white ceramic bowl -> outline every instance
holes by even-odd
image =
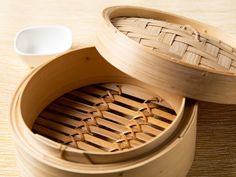
[[[21,58],[24,63],[30,67],[33,67],[38,65],[50,59],[51,57],[64,52],[71,48],[72,42],[72,34],[70,30],[66,27],[62,26],[35,26],[33,27],[26,28],[17,33],[14,44],[14,47],[16,52]]]

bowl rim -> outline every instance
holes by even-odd
[[[54,55],[62,53],[70,49],[72,45],[72,34],[71,30],[67,27],[62,25],[34,25],[36,26],[32,26],[26,27],[17,32],[14,39],[14,48],[15,52],[19,55],[26,56],[43,56]],[[57,52],[37,53],[30,53],[24,52],[21,50],[19,48],[17,44],[17,43],[19,40],[20,35],[24,32],[25,32],[37,29],[42,29],[46,30],[51,28],[52,30],[53,28],[57,30],[59,29],[59,30],[63,31],[63,32],[68,34],[68,43],[69,44],[65,45],[64,49]]]

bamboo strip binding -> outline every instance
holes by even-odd
[[[84,151],[103,152],[112,152],[121,151],[139,146],[150,141],[170,126],[176,117],[176,112],[159,97],[155,97],[145,100],[140,95],[140,94],[134,91],[135,87],[131,87],[126,84],[101,84],[99,85],[94,85],[81,88],[68,93],[56,100],[44,109],[35,122],[33,128],[33,132],[40,134],[58,142]]]

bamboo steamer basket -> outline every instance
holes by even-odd
[[[24,80],[17,90],[11,106],[11,123],[16,144],[17,150],[18,163],[24,176],[101,176],[107,175],[108,176],[147,176],[145,175],[153,176],[158,174],[160,177],[175,176],[185,176],[189,169],[193,160],[195,148],[197,105],[194,101],[188,100],[185,105],[185,98],[180,96],[160,91],[156,88],[145,84],[123,73],[106,62],[98,53],[95,48],[84,48],[86,49],[76,50],[63,55],[34,69]],[[143,97],[153,95],[158,96],[159,104],[173,109],[176,113],[174,121],[159,135],[155,136],[150,140],[138,146],[130,147],[127,149],[110,150],[102,152],[91,149],[82,149],[68,146],[68,144],[56,142],[38,134],[34,134],[31,130],[39,118],[40,113],[51,103],[56,99],[66,93],[78,88],[92,84],[103,83],[112,83],[110,82],[121,83],[127,89],[126,85],[134,85],[130,88],[144,89],[148,93],[142,92],[134,92],[138,95]],[[66,129],[60,128],[56,131],[61,131]],[[49,121],[45,123],[49,126]],[[140,126],[149,126],[145,124]],[[109,86],[112,84],[104,84]],[[75,143],[71,140],[72,144]],[[114,96],[119,97],[120,95]]]
[[[170,92],[199,100],[228,104],[236,104],[236,99],[235,89],[236,85],[236,79],[235,75],[236,71],[236,40],[232,37],[219,30],[214,27],[186,18],[169,13],[140,7],[124,6],[115,7],[110,7],[104,10],[102,16],[102,23],[97,35],[96,47],[101,55],[114,66],[133,77],[143,82],[166,90]]]
[[[34,119],[51,101],[56,99],[60,95],[64,94],[73,89],[96,83],[111,82],[113,81],[141,85],[141,84],[125,75],[120,72],[112,72],[110,68],[102,63],[106,62],[101,57],[96,60],[88,59],[88,63],[85,55],[80,57],[85,59],[80,61],[87,64],[76,63],[78,58],[74,57],[74,63],[68,63],[68,67],[66,64],[66,59],[57,60],[58,64],[54,64],[52,69],[50,64],[44,67],[44,71],[38,72],[33,75],[28,82],[25,82],[25,87],[20,97],[19,113],[24,117],[25,122],[28,127],[33,128],[32,123]],[[151,120],[147,120],[149,124],[159,126],[166,125],[166,129],[162,133],[156,134],[154,139],[149,141],[144,146],[140,145],[136,148],[132,148],[120,152],[101,153],[103,152],[96,150],[98,149],[87,144],[78,144],[79,149],[87,148],[86,157],[84,151],[78,153],[87,161],[89,160],[96,163],[103,163],[119,161],[134,157],[149,151],[160,144],[171,135],[178,125],[182,117],[185,99],[181,97],[168,95],[167,99],[171,100],[174,99],[174,101],[170,103],[177,113],[176,117],[158,109],[153,109],[157,115],[165,118],[174,119],[169,126],[166,122],[155,119],[148,115],[148,119],[152,118],[157,124],[151,124]],[[89,117],[93,116],[89,114],[88,115],[82,114],[84,107],[78,107],[82,103],[81,99],[86,99],[85,96],[90,97],[87,99],[96,99],[91,95],[83,93],[85,92],[74,91],[71,94],[80,96],[76,102],[69,98],[63,96],[49,106],[49,108],[36,119],[35,131],[48,133],[51,133],[43,128],[52,129],[50,126],[58,126],[57,122],[60,115],[68,114],[68,116],[81,117],[85,120],[84,115]],[[71,145],[75,147],[74,139],[69,136],[76,134],[81,135],[78,131],[85,127],[68,129],[67,126],[59,127],[52,133],[56,134],[57,131],[63,131],[64,135],[66,133],[71,134],[67,137],[64,137],[62,133],[59,139],[63,141],[63,144],[67,144],[68,138]],[[97,143],[96,145],[103,144],[112,151],[116,146],[116,142],[114,145],[107,141],[101,141],[104,139],[87,136],[88,132],[84,132],[85,141]],[[116,103],[107,103],[112,110],[127,112],[131,116],[137,117],[142,114],[134,111],[130,114],[131,110],[120,106]],[[98,118],[96,120],[100,126],[112,126],[110,121],[109,123],[99,122],[102,120]],[[105,137],[104,133],[106,133],[105,129],[101,128],[97,130],[92,131],[94,134],[100,131]],[[72,107],[82,110],[74,113],[72,109],[67,108],[72,104]],[[77,126],[85,121],[75,120],[77,121],[71,122]],[[155,128],[145,126],[149,133]],[[55,111],[62,113],[63,114],[54,114],[54,112],[48,112],[49,109]],[[66,66],[65,70],[61,69],[58,72],[56,67],[61,68],[61,66]],[[75,158],[74,154],[69,156],[65,156],[66,159]],[[56,117],[52,123],[52,119],[48,120],[52,116]],[[99,126],[91,124],[91,129]],[[108,111],[101,110],[105,116]],[[87,55],[88,52],[81,51],[82,54]],[[90,76],[86,71],[93,71]],[[115,113],[109,113],[108,117],[112,115],[116,115]],[[60,89],[64,84],[67,88]],[[129,130],[123,130],[119,133],[123,133]],[[82,157],[76,157],[78,162]],[[42,119],[42,116],[46,116],[47,119]],[[88,58],[94,58],[93,54],[92,56],[88,56]],[[35,100],[36,100],[39,105],[35,105]],[[87,121],[88,126],[92,122]],[[142,104],[139,109],[146,105]],[[64,125],[65,124],[67,120],[63,120]],[[126,125],[131,124],[130,120]],[[129,91],[123,90],[127,94]],[[94,119],[98,115],[93,115]],[[132,132],[128,132],[131,137]],[[98,66],[101,65],[100,69],[94,69],[100,67]],[[107,134],[112,135],[111,131]],[[68,76],[65,73],[69,71]],[[134,88],[133,92],[138,89]],[[51,73],[55,71],[55,75]],[[161,99],[165,100],[165,96]],[[54,150],[58,151],[58,147]],[[107,159],[103,157],[107,155]],[[56,77],[61,78],[56,80]],[[162,101],[165,106],[165,101]],[[136,136],[139,136],[138,131]],[[129,142],[132,143],[132,138]],[[69,56],[74,54],[68,54]],[[40,86],[44,86],[41,89]],[[145,94],[144,97],[148,97]],[[78,140],[80,143],[82,140]],[[93,151],[96,151],[94,155]],[[60,61],[64,64],[59,63]],[[77,70],[73,68],[74,66]],[[48,79],[45,78],[46,75]],[[117,116],[113,118],[114,120]]]

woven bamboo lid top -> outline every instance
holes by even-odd
[[[181,61],[197,66],[205,68],[214,70],[218,70],[228,72],[236,72],[236,49],[227,44],[223,42],[198,31],[189,25],[182,25],[169,22],[161,20],[150,19],[137,17],[119,17],[117,18],[113,18],[111,21],[116,28],[131,39],[146,47],[151,50],[155,52],[162,52],[167,54]]]
[[[124,84],[101,84],[84,87],[70,92],[64,95],[53,102],[44,109],[36,120],[33,127],[34,132],[47,137],[57,142],[82,150],[89,152],[111,152],[122,151],[134,148],[149,142],[160,135],[171,126],[177,115],[175,111],[163,100],[158,96],[151,96],[147,101],[143,95],[149,95],[149,93],[135,86]]]
[[[234,90],[236,86],[236,40],[223,32],[208,25],[183,17],[157,10],[139,7],[125,6],[117,6],[108,8],[103,11],[103,16],[101,25],[97,36],[96,47],[103,57],[109,62],[120,70],[141,81],[179,95],[205,101],[230,104],[236,104],[236,94]]]

